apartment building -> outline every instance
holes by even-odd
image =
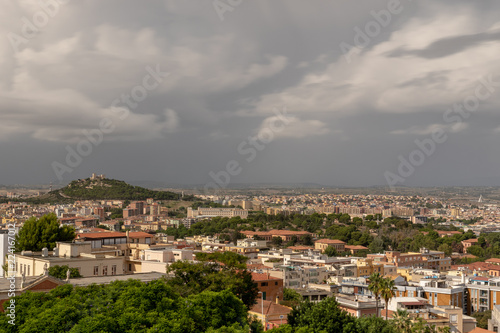
[[[369,276],[374,273],[378,273],[384,276],[392,276],[397,275],[397,267],[394,265],[382,262],[375,262],[373,258],[360,258],[355,260],[357,268],[357,274],[356,276],[360,277],[365,276]]]
[[[229,217],[227,218],[235,217],[240,217],[245,220],[248,216],[248,210],[244,209],[232,208],[204,208],[200,207],[196,210],[194,210],[190,207],[188,207],[187,214],[187,218],[192,218],[200,216],[213,217]]]
[[[469,314],[477,311],[480,312],[491,310],[493,310],[494,306],[500,303],[500,278],[492,278],[477,276],[470,278],[466,285],[468,290],[467,299],[467,313]]]
[[[415,321],[418,318],[425,320],[428,325],[433,325],[437,328],[449,327],[451,332],[464,333],[470,332],[476,328],[476,319],[463,314],[461,308],[454,306],[433,306],[428,303],[426,299],[419,297],[394,297],[389,301],[387,315],[391,317],[399,310],[405,310],[409,315],[411,321]],[[386,311],[385,308],[381,310],[382,315],[386,316]]]
[[[444,252],[440,251],[431,251],[425,248],[421,248],[420,252],[415,252],[401,253],[398,251],[386,251],[385,254],[387,262],[393,263],[396,267],[404,267],[419,268],[434,269],[440,271],[446,271],[451,269],[451,258],[446,258]]]
[[[269,270],[270,277],[271,276],[282,279],[284,288],[300,288],[309,284],[317,284],[327,280],[329,276],[329,274],[326,267],[309,266],[296,267],[290,266],[286,266],[279,270]]]

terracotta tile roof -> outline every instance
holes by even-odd
[[[479,281],[487,281],[490,279],[486,277],[474,277],[471,279]]]
[[[462,241],[464,243],[477,243],[478,241],[478,239],[470,239]]]
[[[313,250],[314,248],[315,247],[305,246],[292,246],[288,247],[289,249],[296,250]]]
[[[81,238],[92,239],[113,238],[115,238],[126,237],[126,233],[122,232],[110,232],[106,231],[108,232],[101,232],[81,233],[77,234],[76,238],[81,239]],[[152,235],[144,232],[130,232],[129,235],[130,238],[140,238],[153,237]]]
[[[368,248],[360,245],[345,245],[345,249],[350,250],[368,250]]]
[[[485,261],[487,263],[493,263],[500,264],[500,258],[491,258]]]
[[[475,262],[473,263],[461,265],[454,265],[450,267],[453,269],[457,269],[463,267],[468,269],[472,271],[474,270],[479,271],[498,270],[500,270],[500,269],[499,265],[492,264],[484,262]]]
[[[346,244],[346,243],[340,240],[334,239],[321,239],[314,242],[316,243],[333,244]]]
[[[269,267],[262,264],[247,264],[247,269],[250,270],[256,270],[269,269]]]
[[[111,238],[126,237],[126,234],[121,232],[96,232],[94,233],[80,233],[76,235],[76,238],[79,239],[83,238],[94,239]]]
[[[108,232],[108,230],[100,228],[90,228],[89,230],[92,232]]]
[[[267,273],[256,273],[252,272],[252,279],[255,281],[260,281],[277,280],[282,280],[282,279],[268,275]]]
[[[242,234],[247,235],[254,236],[252,235],[265,236],[281,236],[294,235],[298,236],[301,235],[305,235],[312,234],[306,231],[301,231],[281,230],[271,230],[269,231],[256,231],[258,232],[252,231],[241,231]]]
[[[264,300],[263,303],[263,309],[264,315],[288,315],[291,311],[292,309],[288,307],[281,305],[275,303],[270,301]],[[249,310],[252,312],[260,314],[262,310],[262,308],[261,304],[262,300],[261,299],[257,299],[257,303]]]
[[[494,331],[487,330],[482,328],[477,327],[475,328],[471,331],[468,333],[494,333]]]
[[[462,232],[458,231],[438,231],[436,232],[440,235],[447,235],[462,234]]]
[[[142,232],[130,232],[129,235],[130,238],[145,238],[152,237],[154,236],[148,233]]]

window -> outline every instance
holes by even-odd
[[[116,275],[117,266],[116,265],[112,265],[111,271],[111,275]]]
[[[262,287],[267,286],[268,286],[268,282],[262,282],[261,285]]]
[[[103,266],[103,270],[102,273],[103,275],[107,275],[107,266]]]
[[[275,282],[276,287],[278,284],[278,282]]]
[[[99,266],[94,266],[94,275],[97,275],[95,276],[99,275]]]
[[[129,271],[132,271],[132,264],[129,264]]]

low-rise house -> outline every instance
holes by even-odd
[[[257,284],[259,291],[263,293],[262,298],[265,300],[274,301],[272,302],[283,300],[283,279],[272,276],[268,273],[257,273],[251,272],[252,278]]]
[[[263,323],[264,327],[266,331],[284,324],[288,324],[287,317],[290,312],[291,312],[292,308],[281,305],[276,303],[277,302],[268,301],[257,298],[257,302],[249,311],[249,315],[254,316]]]

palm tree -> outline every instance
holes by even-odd
[[[411,321],[409,315],[409,314],[406,310],[398,309],[397,308],[397,312],[393,315],[394,317],[394,322],[396,327],[401,332],[405,333],[409,333],[411,329]]]
[[[384,278],[386,279],[382,279],[381,288],[381,292],[380,290],[381,295],[385,302],[386,312],[386,321],[388,317],[388,306],[389,300],[393,298],[396,294],[394,288],[395,290],[395,285],[394,281],[389,278]]]
[[[379,299],[381,292],[381,284],[383,279],[379,273],[372,273],[369,278],[370,283],[368,287],[368,288],[372,293],[375,297],[376,303],[376,316],[377,318],[379,313],[378,310],[378,305]]]

